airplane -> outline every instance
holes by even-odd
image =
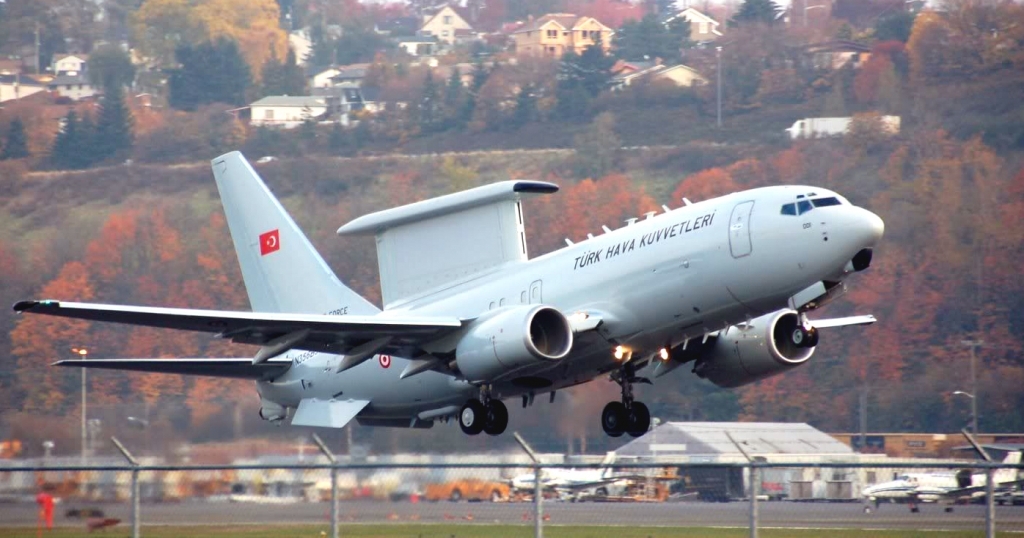
[[[613,487],[623,491],[631,481],[645,478],[638,475],[626,475],[614,472],[610,465],[614,460],[614,452],[609,452],[601,463],[601,467],[588,469],[554,468],[545,469],[542,473],[542,487],[546,490],[554,491],[561,495],[574,499],[582,493],[592,489],[597,496],[607,496]],[[535,473],[524,473],[513,477],[510,481],[510,485],[513,490],[531,493],[535,492]]]
[[[99,359],[57,361],[55,365],[249,379],[255,380],[262,418],[279,424],[290,416],[292,425],[341,428],[354,419],[361,425],[424,428],[455,417],[464,433],[500,435],[509,424],[505,399],[521,397],[525,409],[539,393],[549,393],[607,376],[619,385],[621,397],[605,406],[600,422],[607,436],[642,435],[650,428],[650,409],[634,397],[633,387],[693,362],[693,373],[723,387],[737,387],[790,370],[810,360],[822,329],[874,323],[873,315],[813,320],[807,314],[844,293],[847,278],[870,267],[873,249],[885,231],[881,218],[830,190],[806,186],[773,186],[744,191],[646,215],[617,228],[532,259],[527,255],[522,200],[558,191],[556,184],[529,180],[508,180],[361,216],[338,229],[340,236],[372,235],[376,238],[383,310],[342,284],[243,155],[235,151],[212,159],[212,167],[252,311],[222,311],[39,300],[17,302],[15,312],[208,333],[230,341],[261,346],[253,358]]]
[[[984,495],[987,485],[986,472],[972,472],[969,468],[953,472],[907,473],[897,476],[893,480],[877,484],[865,488],[860,492],[866,502],[874,503],[876,510],[884,499],[892,502],[909,503],[911,512],[919,512],[918,503],[945,501],[951,503],[962,497],[978,497]],[[993,486],[997,492],[1008,492],[1013,487],[1022,484],[1024,480],[1018,480],[1018,469],[1014,467],[997,469],[993,473]],[[1002,462],[1007,465],[1019,465],[1021,461],[1022,451],[1010,451]],[[952,506],[947,506],[944,511],[949,512],[953,511]]]

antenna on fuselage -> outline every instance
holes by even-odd
[[[564,240],[567,245],[567,246],[571,246],[575,243],[568,238],[565,238]]]
[[[683,196],[682,200],[686,206],[688,206],[693,205],[691,201],[688,198],[684,197]]]
[[[601,227],[604,231],[606,233],[611,233],[612,230],[607,227],[606,225],[602,225]]]
[[[671,211],[669,207],[668,206],[663,204],[661,207],[664,211],[665,212],[667,213]]]

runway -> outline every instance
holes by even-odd
[[[985,506],[977,505],[956,506],[952,513],[946,513],[941,505],[923,504],[920,513],[910,513],[906,505],[883,504],[877,511],[865,514],[860,503],[820,503],[762,502],[759,506],[759,528],[833,528],[943,530],[983,530]],[[546,502],[543,509],[549,525],[599,525],[690,527],[747,527],[749,523],[749,505],[741,502],[725,503],[586,503]],[[359,523],[403,523],[532,524],[533,505],[529,503],[418,503],[358,500],[341,502],[339,514],[342,522]],[[212,525],[325,523],[329,521],[330,503],[259,504],[191,501],[180,503],[142,504],[141,512],[142,525]],[[80,526],[82,521],[63,517],[68,509],[87,506],[102,509],[106,516],[130,520],[130,508],[127,503],[95,504],[68,503],[57,508],[56,524],[63,526]],[[35,503],[0,504],[0,525],[30,526],[36,523]],[[996,506],[996,526],[999,531],[1024,531],[1024,507]]]

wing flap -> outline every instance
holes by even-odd
[[[255,365],[249,358],[195,358],[149,359],[109,359],[63,360],[52,363],[57,366],[106,369],[152,373],[191,375],[242,379],[263,380],[272,379],[282,374],[290,368],[292,361],[284,359],[272,359]]]
[[[53,301],[21,301],[14,306],[15,312],[40,314],[94,321],[212,333],[239,343],[267,345],[293,334],[303,334],[303,338],[288,348],[338,353],[365,342],[381,338],[391,337],[390,344],[380,351],[393,352],[437,338],[462,326],[460,319],[449,317],[396,318],[382,316],[362,316],[274,313],[167,308]]]
[[[878,320],[872,315],[862,315],[846,317],[815,320],[810,320],[813,327],[821,329],[826,328],[873,324]]]
[[[342,401],[309,398],[301,400],[291,422],[292,426],[306,426],[336,428],[342,428],[347,424],[364,408],[371,402],[367,400],[350,400]]]

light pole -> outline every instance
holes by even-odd
[[[977,413],[976,398],[974,394],[962,391],[957,390],[951,394],[958,395],[963,395],[968,397],[971,399],[972,413],[972,433],[977,439],[978,431],[978,420]]]
[[[87,402],[86,397],[87,377],[86,368],[82,367],[81,370],[81,464],[85,464],[87,456]],[[76,348],[72,348],[72,352],[78,354],[83,360],[87,359],[88,350],[84,348],[80,349]]]
[[[722,46],[716,46],[717,79],[717,128],[721,130],[722,124],[722,84],[721,61]]]
[[[981,340],[962,340],[961,344],[970,348],[970,370],[971,384],[970,393],[966,393],[961,391],[954,392],[954,394],[960,392],[970,397],[972,402],[972,432],[977,438],[978,431],[977,396],[978,394],[976,380],[976,348],[982,346],[984,342]]]

